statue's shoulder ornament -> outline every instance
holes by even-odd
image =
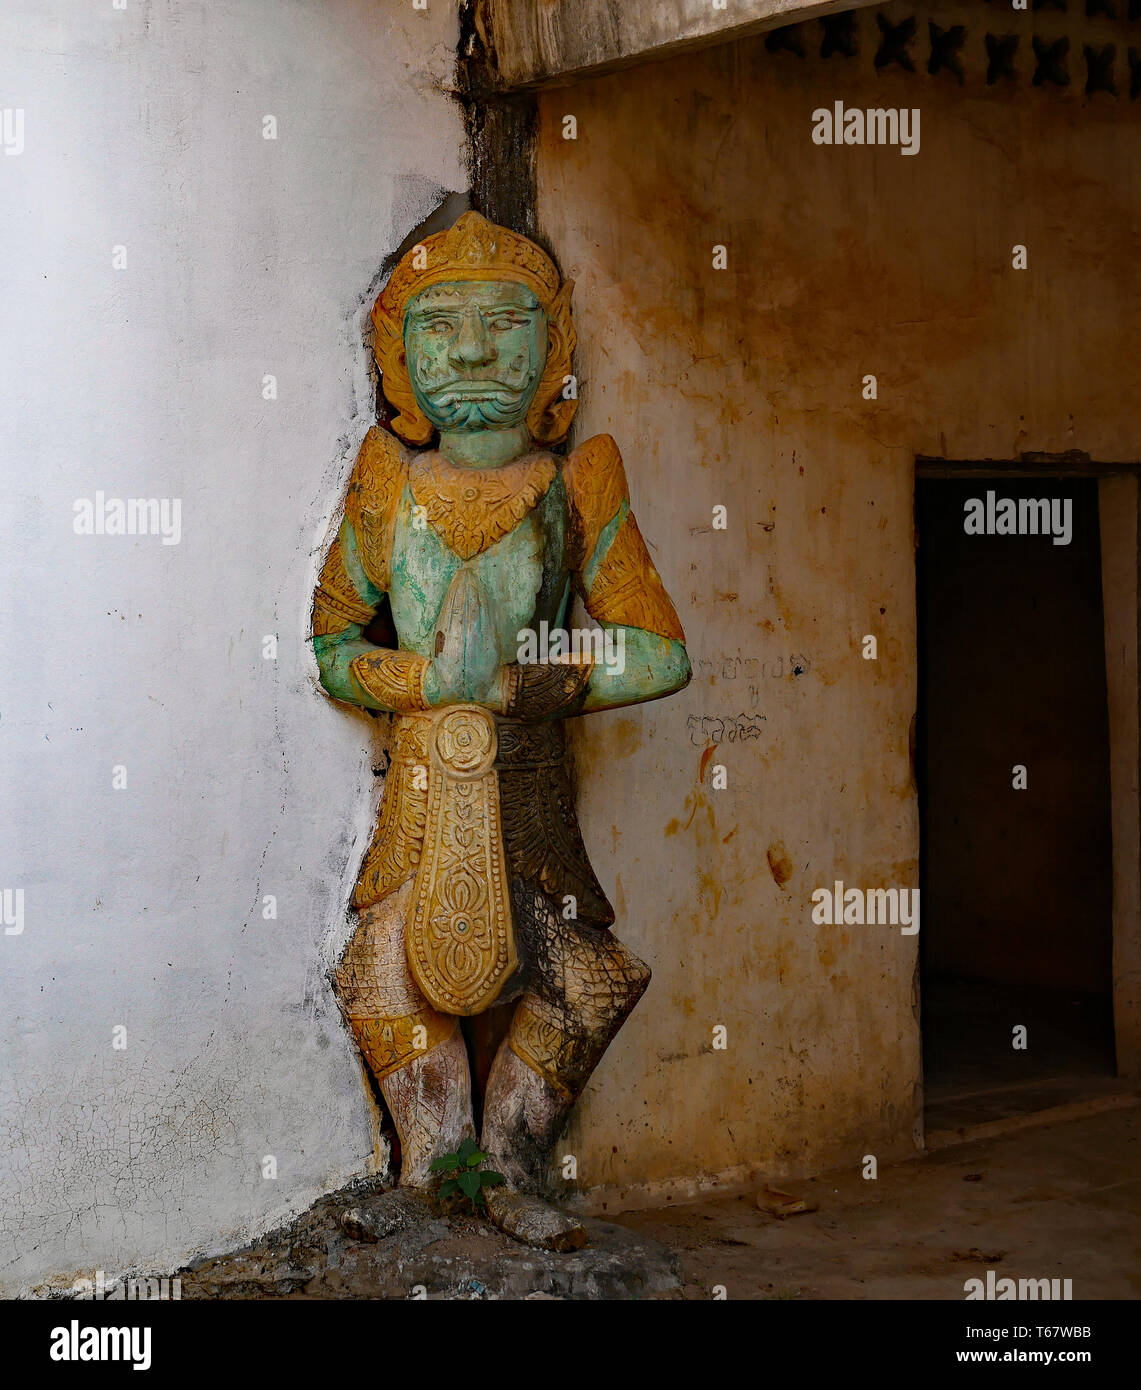
[[[615,441],[608,435],[597,435],[577,447],[570,456],[563,472],[568,494],[572,565],[580,573],[590,563],[603,532],[626,504],[624,516],[582,592],[588,613],[598,621],[639,628],[684,643],[684,632],[629,506],[629,491],[621,456]]]
[[[601,434],[586,440],[571,452],[564,466],[563,476],[567,494],[572,568],[581,569],[592,555],[601,532],[617,513],[622,503],[629,500],[628,486],[620,452],[611,435]]]
[[[409,452],[394,435],[379,427],[372,427],[363,441],[351,479],[345,505],[345,516],[355,532],[361,562],[370,580],[379,591],[386,592],[389,586],[389,571],[393,522],[398,501],[409,477]]]

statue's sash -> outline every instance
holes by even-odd
[[[418,986],[435,1010],[456,1016],[480,1013],[492,1004],[517,964],[500,810],[498,777],[494,766],[498,743],[494,716],[477,705],[457,705],[441,711],[433,719],[428,738],[428,803],[422,855],[416,871],[412,910],[407,924],[406,945],[409,967]]]

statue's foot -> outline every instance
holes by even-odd
[[[339,1219],[341,1227],[350,1238],[357,1241],[376,1242],[405,1229],[423,1223],[431,1214],[426,1193],[410,1188],[398,1188],[370,1198],[342,1212]]]
[[[583,1248],[589,1240],[587,1229],[574,1218],[537,1198],[503,1187],[484,1189],[488,1212],[497,1227],[506,1234],[531,1247],[563,1253]]]

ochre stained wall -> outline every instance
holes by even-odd
[[[860,12],[853,20],[854,56],[819,57],[824,29],[813,21],[791,36],[804,52],[770,51],[763,36],[548,92],[540,98],[539,225],[577,285],[579,438],[608,430],[622,445],[638,517],[685,625],[696,676],[686,693],[654,706],[593,717],[576,732],[584,836],[618,911],[617,934],[654,966],[654,983],[594,1078],[565,1144],[598,1200],[633,1202],[662,1186],[814,1170],[912,1151],[920,1069],[915,990],[916,939],[890,927],[813,925],[810,893],[837,880],[864,888],[917,885],[918,824],[908,738],[916,701],[913,482],[915,456],[1012,459],[1024,451],[1082,450],[1105,461],[1141,458],[1141,408],[1129,354],[1139,307],[1135,228],[1141,207],[1138,106],[1129,103],[1120,23],[936,5]],[[813,111],[835,103],[921,110],[920,148],[814,145]],[[1034,85],[1033,33],[1070,35],[1070,86]],[[1118,97],[1086,93],[1082,43],[1117,41]],[[929,23],[965,26],[961,83],[948,67],[930,75]],[[877,14],[896,25],[917,14],[909,62],[874,65],[884,41]],[[987,83],[987,23],[996,34],[1019,33],[1014,76]],[[861,659],[864,634],[877,636],[878,660]],[[728,789],[713,791],[710,769],[727,767]],[[1028,270],[1012,269],[1014,245],[1027,246]],[[727,530],[710,526],[716,505],[727,508]],[[713,270],[714,246],[726,247],[727,270]],[[577,140],[563,139],[565,115],[577,118]],[[727,1028],[727,1049],[712,1048],[715,1025]],[[877,399],[863,399],[866,375],[877,377]]]

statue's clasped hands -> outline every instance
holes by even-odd
[[[425,688],[433,705],[479,704],[503,713],[510,682],[506,674],[508,668],[501,660],[492,611],[484,587],[477,574],[465,566],[456,573],[438,617],[431,668]]]
[[[576,658],[528,667],[502,661],[493,616],[483,584],[475,573],[465,566],[456,573],[439,615],[432,659],[424,690],[433,706],[462,703],[479,704],[498,713],[534,718],[554,717],[573,708],[590,676],[590,658]]]

